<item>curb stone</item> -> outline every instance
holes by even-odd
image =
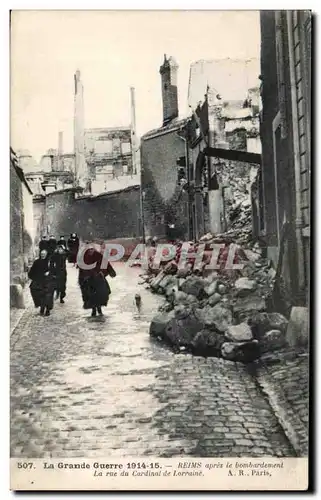
[[[291,444],[298,457],[308,455],[308,445],[305,441],[305,437],[307,434],[307,428],[296,414],[287,398],[281,385],[279,385],[276,391],[275,382],[269,372],[267,366],[261,364],[258,368],[258,372],[256,375],[257,382],[263,393],[267,398],[270,405],[275,415],[287,438]]]

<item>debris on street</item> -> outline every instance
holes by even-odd
[[[147,274],[142,275],[142,279],[152,293],[165,296],[165,302],[160,307],[159,313],[153,319],[150,326],[150,335],[168,344],[177,352],[188,352],[195,355],[220,357],[230,360],[247,363],[259,358],[263,354],[286,347],[286,332],[288,321],[282,314],[272,311],[270,307],[270,299],[275,279],[275,273],[271,261],[262,256],[262,251],[258,244],[251,241],[248,229],[243,227],[214,236],[209,233],[203,236],[198,243],[190,243],[190,252],[196,252],[199,245],[206,244],[202,265],[194,266],[195,256],[188,257],[184,267],[179,265],[182,244],[178,243],[176,247],[176,255],[171,261],[163,263],[158,269],[153,266],[153,260],[150,258],[150,266]],[[214,270],[205,269],[211,254],[210,246],[213,242],[223,244],[218,260],[218,269]],[[233,264],[243,264],[241,269],[225,269],[231,243],[237,246]]]

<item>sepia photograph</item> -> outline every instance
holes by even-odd
[[[11,10],[10,17],[10,436],[11,490],[85,488],[97,477],[92,489],[146,489],[159,479],[166,490],[166,476],[172,489],[214,489],[218,468],[222,469],[219,489],[271,489],[275,481],[281,489],[308,488],[300,476],[301,459],[309,463],[309,359],[311,104],[311,10],[95,10]]]

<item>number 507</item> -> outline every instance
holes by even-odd
[[[24,469],[29,469],[33,468],[33,463],[31,462],[18,462],[17,466],[18,466],[19,469],[23,468]]]

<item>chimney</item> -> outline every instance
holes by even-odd
[[[161,75],[162,94],[163,110],[163,127],[169,123],[174,119],[178,117],[178,100],[177,79],[177,75],[178,65],[172,56],[168,58],[165,53],[164,57],[164,61],[159,71]]]
[[[135,88],[131,87],[130,89],[131,95],[131,137],[132,159],[132,172],[130,173],[136,174],[137,172],[137,167],[136,163],[137,155],[137,148],[136,127],[136,120],[135,99]]]
[[[58,170],[64,170],[63,159],[63,132],[61,131],[59,131],[58,138]]]
[[[83,86],[81,79],[80,71],[78,69],[74,75],[74,82],[75,86],[74,91],[74,144],[75,166],[75,185],[84,188],[88,179],[87,165],[85,160],[84,147],[84,109]]]

